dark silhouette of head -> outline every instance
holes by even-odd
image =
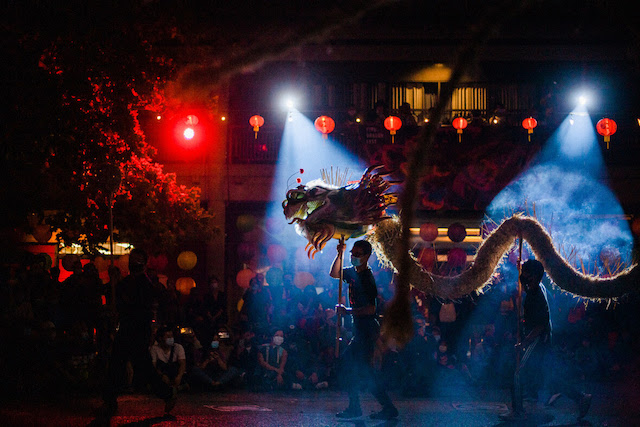
[[[520,275],[520,280],[526,291],[531,289],[539,284],[544,274],[544,269],[543,265],[539,261],[531,259],[522,264]]]
[[[129,271],[134,274],[139,274],[143,272],[147,263],[148,259],[147,253],[141,249],[134,248],[129,255]]]

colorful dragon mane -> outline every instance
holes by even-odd
[[[391,187],[391,183],[385,180],[383,175],[378,173],[380,166],[373,166],[366,170],[358,183],[339,187],[328,183],[322,180],[315,180],[288,191],[283,206],[284,214],[290,224],[295,224],[297,233],[309,240],[306,248],[310,258],[323,249],[327,242],[332,238],[347,238],[363,236],[373,225],[390,218],[385,215],[385,209],[396,201],[395,195],[385,193]]]

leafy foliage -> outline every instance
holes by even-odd
[[[143,35],[144,26],[135,24],[135,5],[121,9],[93,7],[81,14],[70,5],[68,9],[50,9],[52,16],[45,19],[44,10],[33,12],[7,8],[3,25],[2,57],[8,58],[1,67],[3,88],[7,94],[2,135],[1,164],[5,187],[0,194],[0,200],[7,211],[8,226],[19,225],[30,212],[54,211],[46,220],[66,243],[77,242],[93,253],[109,236],[109,207],[113,207],[114,225],[120,238],[142,247],[171,247],[183,240],[209,237],[208,216],[199,205],[200,189],[177,186],[174,175],[163,173],[161,165],[153,162],[154,150],[146,141],[138,120],[140,110],[160,111],[164,102],[163,88],[173,72],[173,63],[156,51]]]

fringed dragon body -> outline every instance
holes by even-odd
[[[410,271],[410,285],[429,295],[445,299],[456,299],[480,290],[490,284],[495,271],[513,245],[516,238],[520,237],[528,243],[536,257],[543,265],[546,271],[555,284],[565,291],[583,297],[594,299],[609,299],[619,297],[627,293],[640,290],[640,269],[635,265],[613,276],[604,278],[583,274],[566,262],[554,246],[551,237],[535,218],[519,215],[515,215],[506,220],[485,239],[477,251],[474,263],[460,275],[449,277],[434,275],[424,270],[415,258]],[[400,236],[401,226],[398,218],[391,218],[380,223],[366,238],[371,242],[380,261],[389,268],[399,264],[399,254],[396,248]]]
[[[558,287],[577,296],[593,299],[611,299],[640,290],[640,268],[634,265],[610,277],[598,277],[582,273],[568,263],[555,248],[551,237],[535,218],[515,214],[503,222],[485,239],[478,249],[472,266],[457,276],[441,276],[426,272],[414,256],[408,274],[409,284],[399,283],[394,300],[387,309],[383,333],[396,338],[399,343],[407,342],[411,336],[411,325],[408,287],[412,286],[429,296],[445,299],[456,299],[480,290],[489,285],[505,255],[513,246],[515,239],[520,238],[528,243],[535,256],[543,265],[547,273]],[[296,225],[297,232],[308,240],[307,249],[310,257],[322,249],[332,237],[356,237],[369,232],[365,238],[371,243],[382,265],[398,270],[401,254],[398,248],[401,237],[401,224],[398,217],[390,218],[385,215],[385,208],[395,202],[395,196],[385,193],[391,185],[375,172],[377,168],[369,168],[357,184],[341,187],[333,186],[318,180],[289,191],[283,205],[285,216]]]

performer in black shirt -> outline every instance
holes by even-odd
[[[532,397],[537,398],[537,394],[543,383],[546,369],[543,364],[545,355],[551,347],[552,324],[550,320],[548,300],[546,289],[541,283],[544,273],[544,266],[538,260],[528,260],[521,266],[520,281],[526,294],[523,304],[523,315],[522,324],[524,337],[516,346],[517,351],[521,351],[521,358],[514,374],[514,382],[512,390],[512,411],[501,416],[504,419],[514,420],[526,418],[523,406],[523,372],[527,372],[528,390]],[[589,408],[592,395],[576,392],[567,384],[563,384],[561,388],[567,395],[578,402],[578,419],[584,418]],[[558,384],[557,379],[551,379],[550,384]]]
[[[336,307],[341,315],[351,314],[353,318],[353,336],[343,355],[343,359],[347,366],[348,379],[349,407],[336,415],[340,418],[354,418],[362,415],[359,398],[359,381],[361,376],[367,376],[373,380],[373,395],[382,406],[382,410],[370,416],[374,419],[391,419],[397,417],[398,412],[384,388],[380,379],[373,371],[373,355],[379,336],[380,327],[376,317],[376,305],[377,289],[373,275],[367,263],[372,252],[372,248],[369,242],[362,240],[354,243],[351,253],[351,263],[353,267],[343,269],[343,280],[348,284],[349,308],[341,304]],[[337,255],[331,267],[330,276],[334,278],[340,278],[343,254],[345,247],[344,243],[340,243],[337,248]]]

